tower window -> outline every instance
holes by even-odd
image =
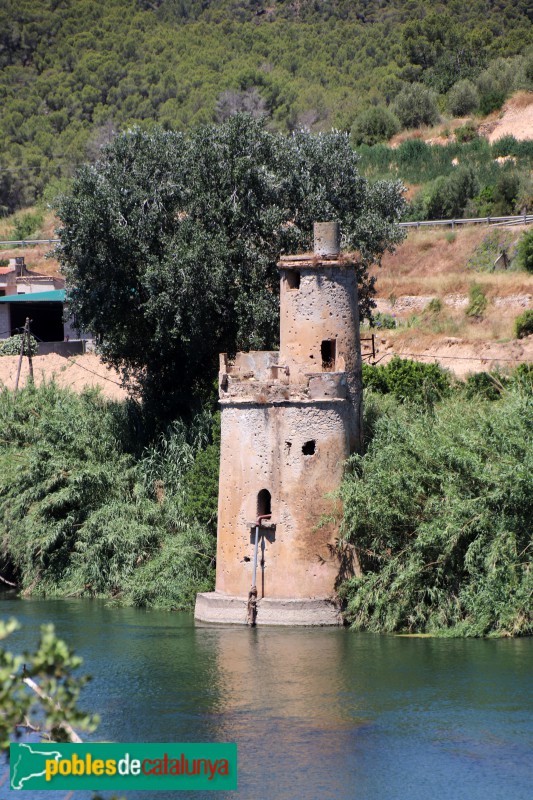
[[[335,370],[336,348],[336,342],[335,338],[330,340],[323,340],[321,344],[322,370],[326,372]]]
[[[286,275],[287,285],[289,289],[300,289],[300,272],[297,270],[287,270]]]
[[[262,489],[258,494],[257,499],[257,517],[268,514],[271,514],[271,496],[270,492],[266,489]]]
[[[302,447],[302,453],[305,455],[313,455],[315,454],[316,446],[316,441],[314,440],[310,440],[306,442],[305,442],[303,446]]]

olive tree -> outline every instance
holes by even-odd
[[[72,673],[83,662],[71,652],[66,644],[56,636],[52,625],[42,626],[39,646],[34,652],[15,655],[8,651],[0,644],[0,753],[7,751],[14,736],[24,729],[32,728],[32,714],[36,712],[41,730],[48,731],[55,741],[69,741],[73,725],[81,730],[94,730],[98,719],[83,712],[77,706],[81,687],[87,682],[87,677],[77,677]],[[0,623],[0,643],[19,627],[14,619]],[[29,686],[37,685],[41,695],[36,696]]]
[[[437,123],[439,119],[439,115],[437,103],[437,95],[433,91],[422,84],[418,83],[406,84],[396,97],[393,106],[393,110],[399,119],[401,124],[406,128],[415,128],[426,125],[433,125]]]
[[[449,112],[455,116],[464,116],[472,113],[476,111],[479,105],[479,93],[475,85],[469,79],[462,79],[453,85],[449,91],[447,97],[447,105]]]
[[[373,145],[388,140],[400,130],[400,123],[397,116],[388,108],[383,106],[374,106],[364,111],[356,118],[351,130],[351,139],[356,146],[362,144]]]
[[[404,205],[401,183],[385,181],[370,184],[358,174],[357,159],[347,135],[337,132],[315,136],[301,130],[289,137],[268,131],[263,122],[238,114],[219,126],[203,126],[186,135],[156,128],[147,132],[136,129],[114,138],[97,164],[80,169],[70,194],[59,201],[59,258],[68,282],[70,309],[78,326],[94,333],[104,359],[139,384],[145,400],[156,400],[161,415],[184,413],[213,387],[218,352],[275,347],[277,341],[279,280],[276,265],[279,255],[311,248],[313,220],[339,220],[344,236],[344,247],[358,250],[362,315],[371,314],[373,285],[367,270],[403,237],[397,223]]]

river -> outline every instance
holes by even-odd
[[[93,675],[93,681],[83,690],[81,707],[101,715],[100,727],[90,738],[126,742],[238,742],[239,791],[223,795],[251,800],[530,800],[533,784],[532,639],[500,640],[464,640],[383,636],[333,629],[298,629],[197,626],[190,614],[111,608],[102,603],[77,600],[48,601],[18,600],[6,595],[0,601],[1,617],[17,616],[24,628],[8,639],[10,651],[35,647],[40,623],[54,622],[58,632],[84,660],[82,671]],[[152,799],[146,792],[128,793],[128,800],[219,797],[221,793],[157,792]],[[31,800],[64,800],[63,792],[32,792]],[[0,787],[0,800],[29,797],[29,792],[13,792]],[[75,798],[83,800],[91,795],[76,791]]]

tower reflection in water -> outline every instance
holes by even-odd
[[[349,797],[349,787],[357,777],[357,733],[367,722],[358,712],[347,666],[350,662],[346,650],[351,648],[350,633],[336,629],[298,629],[269,628],[255,629],[206,626],[197,628],[198,652],[205,651],[206,659],[211,660],[215,682],[209,727],[219,741],[237,741],[239,749],[239,792],[245,798],[275,798],[281,800],[298,797]]]

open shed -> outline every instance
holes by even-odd
[[[11,295],[0,297],[0,326],[2,338],[19,332],[24,325],[27,317],[31,319],[31,332],[40,340],[44,342],[62,342],[64,338],[64,312],[65,290],[52,290],[50,291]]]

